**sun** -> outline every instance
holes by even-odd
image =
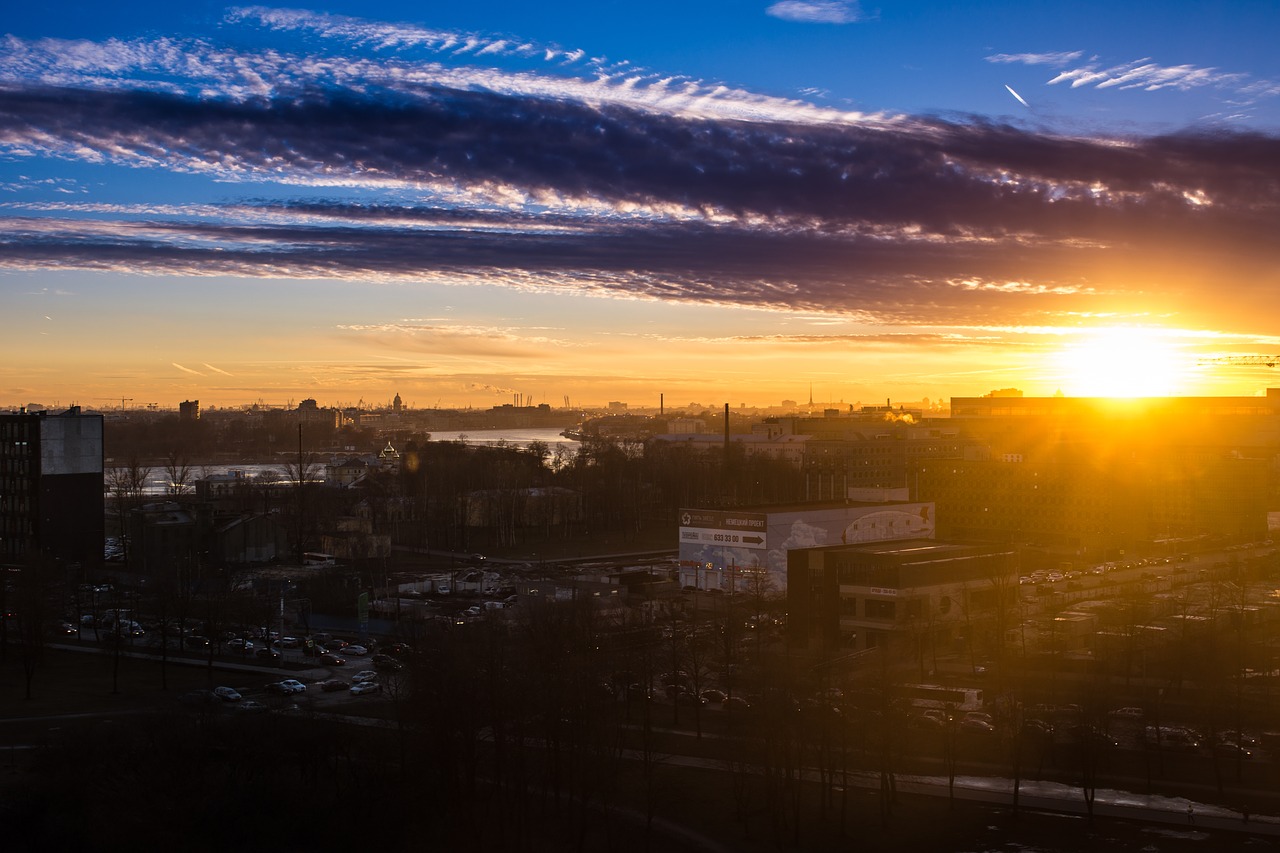
[[[1138,327],[1110,327],[1093,330],[1077,342],[1065,347],[1057,353],[1054,360],[1062,391],[1069,396],[1092,397],[1146,397],[1169,396],[1179,392],[1184,384],[1189,361],[1187,354],[1175,344],[1167,330]]]

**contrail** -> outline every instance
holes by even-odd
[[[1005,87],[1011,95],[1021,103],[1025,107],[1030,108],[1028,103],[1009,85],[1005,83]]]

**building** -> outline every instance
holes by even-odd
[[[198,400],[186,400],[179,403],[179,420],[185,422],[197,421],[200,417],[200,405]]]
[[[788,585],[788,553],[793,550],[820,546],[908,539],[928,539],[934,536],[933,505],[927,503],[900,501],[878,502],[840,501],[724,510],[692,508],[681,510],[679,536],[679,574],[681,587],[738,592],[759,592],[765,587],[780,591]]]
[[[15,561],[38,556],[89,567],[99,566],[103,558],[104,528],[103,416],[83,413],[77,405],[60,414],[43,412],[0,414],[0,560]]]
[[[846,653],[878,648],[917,655],[954,652],[956,643],[982,633],[981,644],[999,643],[1014,612],[1018,594],[1017,555],[1012,548],[914,539],[909,540],[791,550],[787,562],[787,599],[788,629],[795,645],[815,652]]]
[[[132,508],[128,521],[128,533],[131,549],[129,557],[131,567],[153,576],[171,575],[195,565],[200,549],[199,545],[200,535],[196,517],[191,510],[175,501],[159,501]]]
[[[733,434],[727,437],[710,433],[694,431],[685,431],[656,435],[652,438],[669,446],[689,448],[701,455],[722,454],[728,446],[740,447],[746,457],[763,457],[787,463],[797,468],[801,467],[805,459],[807,436],[791,435],[772,436],[765,434]],[[703,421],[692,420],[696,425]],[[671,423],[690,423],[688,421]]]
[[[1135,555],[1159,553],[1160,543],[1178,540],[1245,542],[1267,538],[1267,514],[1280,497],[1280,389],[1269,389],[1265,397],[1111,399],[994,397],[952,399],[952,420],[965,453],[956,458],[918,457],[910,463],[909,483],[916,499],[933,501],[937,505],[940,538],[977,539],[1023,545],[1043,552],[1045,565],[1056,567],[1065,560],[1083,565]]]

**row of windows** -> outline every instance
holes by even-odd
[[[15,439],[25,440],[29,440],[33,437],[32,430],[32,425],[30,421],[25,419],[16,421],[7,419],[0,420],[0,441],[7,441]]]
[[[20,517],[4,516],[0,516],[0,537],[27,536],[33,534],[32,526],[29,519]]]
[[[30,514],[31,500],[29,493],[15,491],[3,495],[0,499],[0,510],[3,514],[21,517]]]
[[[12,474],[0,474],[0,494],[7,496],[24,496],[28,494],[32,487],[32,482],[30,478],[25,476]]]

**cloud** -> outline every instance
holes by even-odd
[[[1253,79],[1248,73],[1220,71],[1216,68],[1186,64],[1164,66],[1145,58],[1104,67],[1095,61],[1062,71],[1048,81],[1049,85],[1069,82],[1071,89],[1089,86],[1101,89],[1116,88],[1123,90],[1157,91],[1163,89],[1186,91],[1199,88],[1215,88],[1228,90],[1249,101],[1280,95],[1280,85],[1273,81]],[[988,62],[1064,67],[1082,57],[1082,51],[1044,53],[996,54],[985,57]]]
[[[1214,68],[1202,68],[1190,65],[1163,66],[1145,59],[1101,69],[1093,63],[1081,67],[1064,71],[1048,81],[1049,86],[1067,81],[1073,89],[1088,85],[1097,88],[1141,89],[1151,91],[1168,88],[1187,90],[1200,87],[1241,88],[1248,83],[1249,75],[1235,72],[1221,72]]]
[[[232,376],[234,375],[224,370],[206,363],[201,363],[205,368],[216,373],[228,376]]]
[[[193,369],[188,368],[173,361],[172,366],[183,372],[199,376],[203,376],[206,375]]]
[[[781,0],[769,6],[766,10],[766,14],[785,20],[810,23],[821,23],[844,24],[858,22],[863,17],[858,3],[853,0]]]
[[[0,207],[0,268],[35,271],[81,269],[152,275],[291,277],[505,286],[517,289],[761,308],[893,323],[978,325],[997,312],[1011,324],[1038,325],[1074,310],[1125,315],[1142,299],[1166,314],[1261,316],[1280,284],[1273,240],[1280,208],[1280,143],[1275,136],[1211,130],[1147,137],[1065,136],[968,117],[869,116],[675,78],[578,77],[485,68],[475,64],[488,46],[534,65],[547,65],[544,47],[393,29],[373,37],[369,24],[329,20],[334,39],[363,40],[394,57],[239,52],[204,43],[133,44],[4,40],[0,45],[0,152],[217,180],[221,204],[27,203],[7,195]],[[344,332],[412,338],[423,348],[441,334],[473,348],[530,352],[543,343],[520,333],[487,341],[444,329],[351,329]],[[420,43],[437,52],[463,50],[469,65],[455,69],[402,56]],[[1178,73],[1157,74],[1134,65],[1112,85],[1173,85]],[[1209,300],[1201,290],[1230,268],[1235,300]],[[316,17],[281,13],[288,26],[315,26]]]
[[[1014,63],[1032,65],[1046,65],[1061,66],[1078,59],[1083,55],[1081,51],[1064,51],[1062,52],[1007,54],[996,54],[985,57],[986,61],[994,63]]]
[[[1005,87],[1014,98],[1025,107],[1030,108],[1030,106],[1023,97],[1010,86],[1005,83]]]

